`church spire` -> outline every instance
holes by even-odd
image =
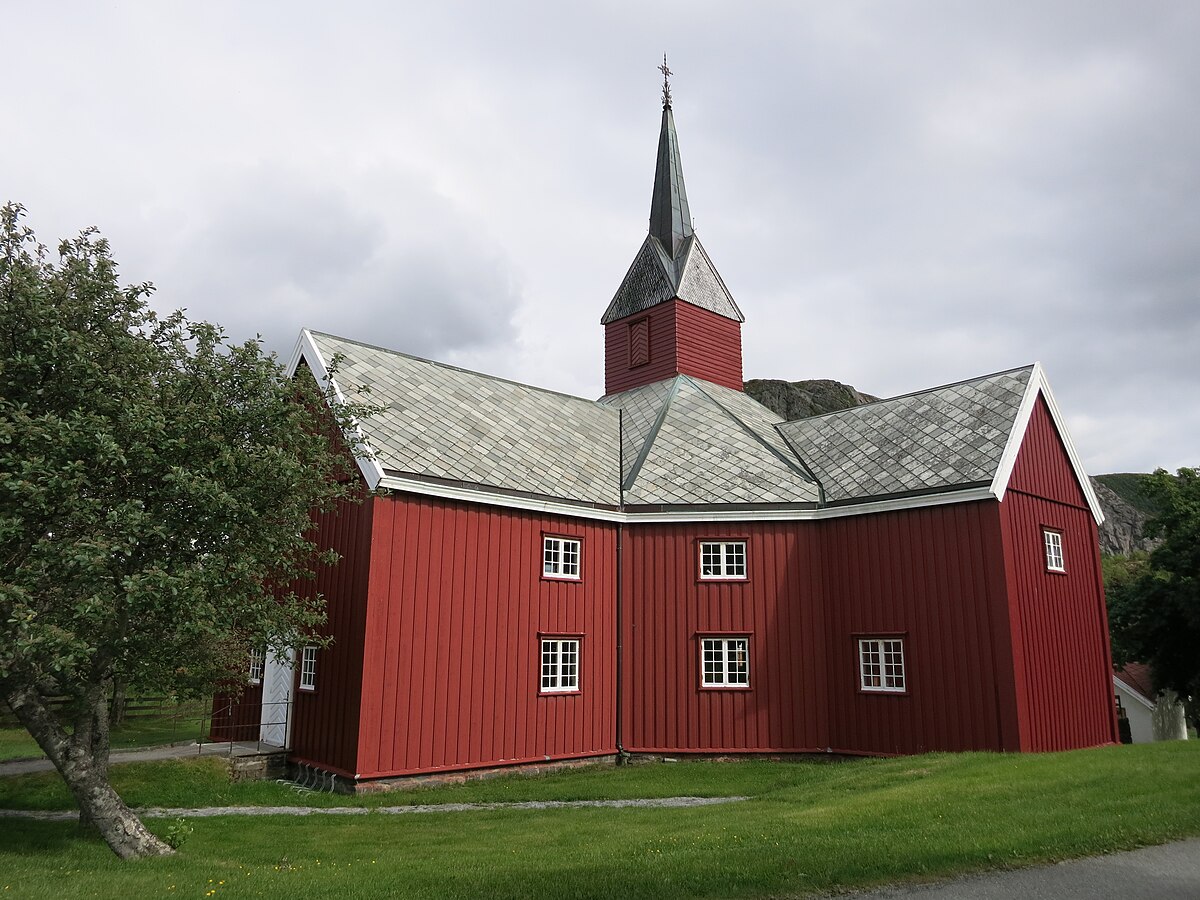
[[[676,258],[685,239],[693,233],[672,109],[669,78],[671,74],[664,55],[663,65],[658,68],[663,74],[663,110],[649,226],[649,234],[658,239],[672,259]]]

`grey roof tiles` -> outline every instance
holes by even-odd
[[[601,506],[785,505],[799,507],[861,503],[909,493],[954,491],[991,482],[998,467],[1034,369],[1029,367],[788,423],[743,393],[683,375],[592,401],[547,391],[319,333],[309,333],[324,359],[344,357],[337,378],[343,392],[381,406],[383,411],[362,423],[365,435],[385,472]]]

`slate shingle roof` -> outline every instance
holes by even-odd
[[[645,310],[676,297],[686,302],[739,322],[745,319],[695,234],[685,238],[677,257],[673,259],[656,237],[648,235],[601,320],[605,324]]]
[[[827,503],[860,501],[903,493],[940,490],[989,483],[995,474],[1033,371],[1033,366],[784,424],[779,430],[797,450],[822,485]]]
[[[616,506],[620,503],[618,477],[618,412],[591,401],[535,388],[311,331],[311,338],[327,362],[337,353],[345,357],[336,380],[347,396],[385,407],[362,424],[365,436],[384,470],[588,503]],[[364,395],[356,390],[364,385],[371,389]]]
[[[309,332],[325,362],[340,354],[339,386],[348,395],[382,406],[384,411],[363,423],[365,436],[385,472],[604,506],[681,506],[781,504],[798,507],[862,503],[903,494],[944,492],[986,485],[994,478],[1034,370],[1028,367],[807,419],[785,422],[746,394],[684,375],[592,401],[519,384],[328,335]]]
[[[667,381],[603,398],[599,403],[628,410],[626,428],[637,422],[637,436],[628,443],[638,445],[637,456],[631,464],[626,450],[625,503],[641,505],[751,504],[773,503],[816,504],[818,489],[780,439],[774,425],[782,420],[744,394],[680,374]],[[658,403],[649,429],[642,424],[651,418],[647,406]]]

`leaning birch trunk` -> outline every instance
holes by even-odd
[[[1173,740],[1182,740],[1187,738],[1186,723],[1183,706],[1175,692],[1168,689],[1160,693],[1152,713],[1152,733],[1154,741]]]
[[[109,784],[107,778],[107,715],[98,730],[95,722],[85,729],[85,734],[69,737],[32,686],[19,685],[9,690],[6,699],[16,715],[56,767],[71,791],[79,807],[81,820],[96,827],[113,852],[123,859],[168,855],[175,852],[147,829]],[[96,766],[95,756],[103,746],[103,766]],[[100,702],[107,703],[107,697],[101,692]],[[104,732],[97,743],[96,730]]]

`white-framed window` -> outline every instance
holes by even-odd
[[[1049,529],[1043,529],[1046,563],[1047,570],[1055,572],[1065,572],[1062,539],[1062,533],[1058,531]]]
[[[300,679],[299,686],[300,690],[315,690],[316,677],[317,646],[308,646],[303,648],[301,656]]]
[[[259,649],[251,649],[249,659],[248,678],[250,685],[256,685],[261,684],[264,672],[265,662],[265,655],[263,650]]]
[[[878,692],[903,692],[907,691],[904,663],[903,638],[865,638],[859,640],[860,670],[860,686],[863,691]]]
[[[700,579],[721,580],[719,579],[746,579],[746,541],[701,541],[700,546]]]
[[[577,539],[549,536],[545,536],[543,554],[543,575],[550,578],[573,579],[577,581],[580,577],[581,541]]]
[[[544,693],[567,692],[579,691],[579,665],[580,641],[576,638],[542,638],[541,643],[541,664],[540,691]]]
[[[701,684],[705,687],[735,687],[744,688],[749,686],[749,654],[748,647],[749,637],[705,637],[701,639]]]

